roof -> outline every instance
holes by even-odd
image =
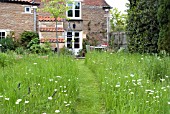
[[[105,0],[83,0],[83,1],[85,4],[86,5],[99,6],[109,6],[106,2]],[[41,3],[42,0],[0,0],[0,2],[21,2],[19,3],[23,2],[21,3],[27,3],[36,4]]]
[[[13,3],[17,3],[28,4],[35,5],[39,5],[39,1],[42,1],[40,0],[0,0],[0,2],[4,2]]]
[[[41,21],[55,21],[56,19],[54,17],[46,16],[38,16],[38,20]],[[56,18],[58,19],[56,20],[61,22],[62,20],[62,18]]]
[[[52,43],[56,43],[58,39],[59,44],[60,43],[64,43],[64,38],[57,38],[59,39],[53,38],[41,38],[40,41],[42,43],[48,42]]]
[[[85,5],[99,6],[109,6],[106,2],[105,0],[84,0]]]
[[[41,27],[40,30],[42,32],[56,32],[56,28],[54,27]],[[58,32],[64,32],[64,29],[59,27],[57,29]]]

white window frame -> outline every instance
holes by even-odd
[[[83,39],[82,35],[82,31],[69,31],[65,31],[66,36],[65,37],[65,47],[66,47],[74,52],[75,55],[77,55],[79,51],[80,50],[81,50],[83,46],[82,45]],[[67,38],[67,34],[68,32],[72,32],[71,40],[72,38],[71,43],[71,47],[67,47],[67,41],[68,43]],[[75,38],[77,37],[74,36],[76,32],[80,33],[79,34],[79,48],[75,48]]]
[[[66,13],[66,17],[70,19],[82,19],[82,2],[78,1],[74,1],[72,4],[72,8],[70,10],[74,11],[73,12],[73,16],[71,17],[68,16],[68,13],[69,9]],[[80,14],[79,13],[80,16],[79,17],[75,17],[75,10],[79,10],[77,9],[75,9],[75,5],[76,3],[80,3],[80,10],[79,8]],[[68,4],[67,5],[68,7]]]
[[[24,13],[31,13],[31,6],[25,6],[24,9]],[[29,11],[27,11],[27,8],[29,8]]]
[[[5,32],[5,37],[4,37],[5,39],[7,35],[7,31],[5,30],[0,30],[1,34],[3,32]],[[2,36],[0,36],[0,41],[2,38]]]

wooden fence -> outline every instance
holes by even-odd
[[[110,41],[109,45],[110,43],[110,48],[119,49],[121,48],[125,48],[126,50],[127,46],[127,40],[126,33],[124,32],[114,32],[110,34]]]

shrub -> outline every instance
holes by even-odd
[[[27,50],[22,47],[19,47],[15,49],[15,52],[18,54],[25,54],[29,51]]]
[[[28,50],[32,53],[37,53],[38,54],[43,53],[41,54],[46,54],[51,52],[51,48],[49,43],[47,42],[43,44],[40,44],[39,39],[37,38],[32,39],[30,42],[29,42],[27,46]]]
[[[2,52],[6,52],[8,50],[15,50],[15,49],[17,46],[16,40],[15,42],[12,38],[8,37],[0,40],[0,44],[2,44]]]
[[[64,47],[60,49],[60,54],[65,55],[72,55],[72,50],[71,52],[68,48]]]
[[[159,26],[160,30],[159,35],[158,47],[159,51],[165,50],[166,52],[170,53],[170,44],[169,46],[170,38],[170,15],[169,17],[170,11],[170,1],[168,0],[159,0],[158,16]]]
[[[20,41],[21,45],[25,48],[27,48],[27,46],[32,39],[39,38],[38,34],[34,32],[29,31],[25,31],[21,34],[21,38]]]
[[[157,0],[149,0],[151,1],[145,0],[140,0],[134,2],[130,1],[130,8],[128,11],[128,20],[127,24],[128,38],[128,47],[130,52],[149,53],[157,53],[158,47],[157,42],[158,44],[159,32],[159,23],[157,19],[157,12],[158,4]]]

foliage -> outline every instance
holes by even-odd
[[[126,16],[127,18],[126,14],[122,14],[120,10],[119,12],[117,8],[113,8],[115,9],[111,10],[111,13],[112,17],[110,21],[111,23],[111,28],[113,32],[121,31],[125,31],[126,23]]]
[[[63,55],[72,55],[72,50],[71,52],[68,48],[64,47],[60,49],[60,53]]]
[[[52,53],[51,47],[50,43],[46,42],[45,43],[40,45],[41,47],[41,53],[44,54],[48,54]]]
[[[43,44],[40,44],[39,40],[40,39],[37,38],[33,39],[29,42],[27,46],[28,50],[32,53],[41,54],[39,53],[43,54],[47,54],[51,52],[51,48],[49,43],[47,42]]]
[[[0,40],[0,44],[2,45],[2,50],[0,51],[5,52],[8,50],[15,50],[15,49],[17,46],[17,42],[12,39],[13,38],[7,37],[5,38]]]
[[[128,13],[128,24],[127,31],[129,32],[128,37],[128,43],[129,43],[128,47],[130,51],[131,52],[150,53],[156,53],[161,51],[164,50],[168,53],[170,53],[170,15],[169,17],[170,11],[170,1],[168,0],[149,0],[151,1],[143,0],[137,0],[139,1],[133,0],[129,0],[130,2]]]
[[[40,44],[39,38],[35,38],[33,39],[28,43],[27,48],[29,48],[35,44],[38,44],[36,45]]]
[[[158,47],[159,45],[159,51],[164,50],[169,53],[170,53],[170,0],[159,0],[158,16],[159,28],[160,29],[159,36]]]
[[[22,47],[17,47],[15,50],[16,53],[18,54],[22,54],[23,55],[28,54],[28,50],[27,50]]]
[[[145,0],[137,0],[139,1],[134,0],[130,0],[130,8],[128,11],[127,32],[128,30],[128,47],[130,52],[149,53],[157,53],[158,51],[158,44],[157,46],[159,35],[159,24],[157,18],[157,12],[158,4],[158,0],[149,0],[151,1]]]
[[[8,54],[4,53],[0,53],[0,67],[4,67],[3,68],[9,65],[9,66],[12,65],[13,65],[14,61],[15,63],[14,57]]]
[[[42,0],[42,2],[44,5],[45,6],[41,9],[39,9],[40,11],[47,12],[51,14],[51,16],[55,18],[56,24],[57,25],[58,18],[66,18],[65,13],[69,8],[70,7],[65,4],[70,3],[70,1],[68,0],[49,0],[51,1],[47,0]],[[57,39],[57,52],[59,56],[59,50],[60,52],[59,47],[59,43]],[[58,38],[57,32],[56,33],[56,38]],[[57,26],[56,27],[56,31],[57,30]]]
[[[69,7],[65,5],[71,1],[67,0],[49,0],[51,1],[47,0],[42,0],[43,4],[44,4],[44,8],[38,10],[50,13],[52,16],[52,17],[56,18],[56,19],[60,17],[61,18],[65,18],[65,13],[69,8]]]
[[[26,50],[27,46],[32,39],[39,38],[38,34],[34,32],[30,31],[25,31],[21,34],[20,38],[21,37],[20,41],[21,47],[22,45],[24,49],[25,48]]]

